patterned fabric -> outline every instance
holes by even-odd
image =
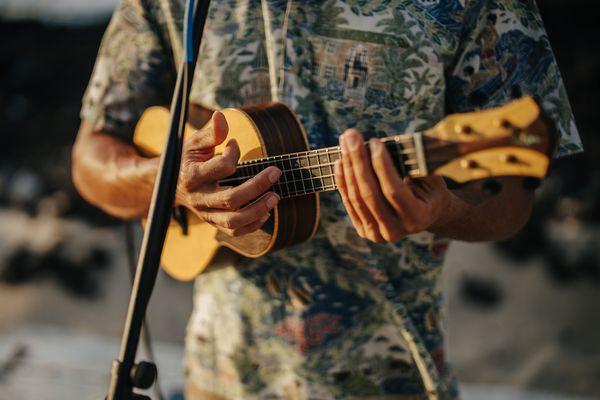
[[[300,116],[313,147],[336,145],[339,133],[354,126],[369,137],[422,130],[437,123],[445,114],[495,106],[523,94],[535,94],[558,126],[560,141],[558,156],[582,150],[559,71],[533,0],[306,0],[213,0],[190,99],[211,109],[277,100],[287,103]],[[259,259],[224,266],[197,278],[195,308],[188,328],[186,371],[198,388],[232,399],[393,399],[458,398],[456,383],[443,353],[441,270],[448,241],[425,232],[391,244],[378,245],[360,239],[348,220],[337,193],[321,195],[322,219],[314,240]],[[100,129],[129,141],[139,114],[149,105],[167,103],[174,80],[174,60],[180,60],[183,0],[123,0],[107,30],[83,105],[82,117]]]

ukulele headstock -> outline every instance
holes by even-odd
[[[532,97],[525,97],[500,107],[476,112],[450,115],[424,134],[424,148],[429,172],[434,174],[441,175],[457,183],[462,184],[472,181],[503,176],[517,176],[541,179],[547,175],[550,157],[554,150],[554,125],[543,116],[540,106]]]

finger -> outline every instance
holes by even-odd
[[[214,225],[232,232],[246,226],[254,223],[262,218],[270,212],[278,203],[280,199],[278,195],[272,192],[266,194],[259,199],[245,207],[239,210],[233,211],[211,210],[198,213],[201,219]]]
[[[386,199],[402,219],[403,224],[408,232],[412,232],[417,230],[416,224],[419,218],[418,213],[422,209],[422,205],[415,196],[408,183],[408,179],[402,179],[398,173],[392,161],[391,156],[379,139],[374,139],[369,142],[373,166],[381,186],[382,191]]]
[[[347,191],[347,187],[343,173],[342,162],[341,160],[337,160],[334,165],[334,172],[335,176],[336,184],[340,193],[342,201],[347,212],[353,224],[359,235],[359,236],[364,237],[364,231],[362,227],[362,223],[359,217],[353,207],[348,197]]]
[[[224,142],[228,134],[228,125],[223,113],[216,111],[212,114],[211,122],[201,129],[194,132],[192,134],[186,142],[186,151],[191,158],[195,158],[199,161],[204,161],[213,156],[215,147]]]
[[[396,169],[389,153],[380,140],[373,139],[369,142],[373,166],[378,178],[383,193],[387,200],[397,211],[402,212],[417,200],[405,181],[401,178]]]
[[[364,235],[363,237],[373,241],[381,241],[382,239],[377,228],[377,222],[364,202],[360,194],[354,174],[353,168],[346,143],[342,135],[342,139],[340,142],[342,157],[342,167],[345,180],[348,198],[360,220]]]
[[[251,233],[257,230],[263,226],[266,221],[270,218],[271,214],[266,214],[257,221],[254,222],[241,228],[237,229],[232,232],[231,231],[231,236],[239,236]]]
[[[275,167],[268,167],[255,176],[238,186],[219,191],[203,195],[204,204],[208,208],[235,210],[252,201],[268,190],[278,180],[281,175],[281,171]]]
[[[223,151],[222,154],[217,155],[202,163],[196,164],[195,172],[193,179],[201,184],[211,182],[215,182],[235,174],[240,156],[239,144],[233,139],[228,142]]]
[[[395,219],[392,211],[386,202],[375,174],[361,134],[355,130],[348,130],[343,136],[348,148],[353,171],[360,196],[378,223],[380,227],[388,227]]]

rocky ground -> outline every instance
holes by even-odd
[[[77,129],[79,104],[106,20],[89,19],[81,25],[43,24],[33,21],[0,21],[0,53],[0,399],[34,399],[26,389],[44,388],[44,383],[52,381],[59,390],[41,398],[64,398],[66,393],[102,393],[110,358],[114,357],[128,298],[128,279],[122,225],[84,203],[70,184],[69,153]],[[539,2],[573,103],[586,154],[557,162],[554,173],[539,193],[533,221],[514,240],[494,246],[455,243],[451,248],[446,270],[450,356],[462,381],[467,383],[464,397],[472,399],[559,399],[567,395],[600,398],[600,232],[600,137],[595,132],[600,78],[599,30],[587,0]],[[177,366],[187,316],[190,310],[191,286],[160,276],[149,315],[155,337],[161,344],[161,362],[170,374]],[[176,393],[179,378],[174,374],[164,383]],[[522,394],[519,389],[541,390],[541,394]]]

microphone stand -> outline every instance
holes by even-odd
[[[112,363],[111,376],[107,400],[151,400],[148,396],[134,393],[134,388],[149,389],[157,378],[157,369],[155,364],[143,361],[136,364],[136,355],[147,307],[157,278],[163,246],[173,207],[180,166],[185,126],[187,119],[190,90],[210,1],[200,0],[196,6],[194,0],[188,0],[186,12],[184,34],[184,48],[185,56],[180,65],[171,105],[171,116],[165,149],[161,156],[149,210],[148,219],[141,246],[118,359]]]

